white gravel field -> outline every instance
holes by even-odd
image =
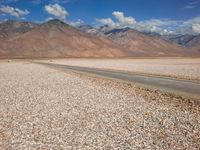
[[[148,74],[167,76],[172,77],[183,79],[194,80],[199,80],[200,82],[200,58],[156,58],[144,59],[140,58],[142,59],[53,59],[51,63],[63,64],[70,65],[87,67],[98,68],[110,69],[126,71]],[[48,60],[43,60],[43,61],[47,62],[51,62]]]
[[[194,100],[181,97],[177,97],[157,91],[152,91],[137,87],[133,84],[129,84],[117,82],[111,80],[85,76],[80,74],[63,72],[38,65],[29,63],[20,62],[2,63],[0,65],[0,149],[43,149],[82,149],[103,149],[107,150],[114,149],[128,149],[133,150],[144,149],[164,149],[175,150],[179,149],[200,150],[200,103]]]

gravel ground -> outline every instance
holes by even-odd
[[[112,69],[126,71],[141,73],[157,75],[168,76],[182,79],[195,80],[199,80],[200,82],[200,59],[198,58],[162,58],[158,59],[54,59],[52,63],[64,64],[71,65],[89,67],[99,68]],[[48,59],[47,62],[49,62]]]
[[[85,76],[74,73],[66,73],[48,68],[39,65],[27,63],[0,63],[0,149],[164,149],[179,149],[200,150],[200,105],[198,101],[181,97],[177,97],[157,91],[152,91],[140,88],[130,84],[115,82],[111,80]]]

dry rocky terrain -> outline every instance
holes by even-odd
[[[198,101],[175,96],[156,91],[152,91],[138,87],[133,84],[128,84],[112,81],[107,79],[103,79],[67,72],[63,72],[35,64],[23,62],[0,62],[0,145],[0,149],[171,149],[185,149],[200,150],[200,105]]]

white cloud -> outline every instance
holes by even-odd
[[[65,10],[66,9],[58,4],[52,4],[54,5],[48,4],[50,5],[45,5],[45,11],[50,14],[54,16],[59,18],[60,19],[65,20],[68,15],[68,12]]]
[[[197,7],[200,2],[200,1],[195,1],[191,2],[188,2],[184,7],[184,9],[192,9]]]
[[[134,24],[135,23],[136,23],[135,19],[133,17],[129,16],[130,17],[125,17],[123,12],[116,11],[115,10],[112,14],[114,18],[116,18],[118,20],[119,26],[129,26]]]
[[[114,28],[115,26],[116,28],[116,25],[112,19],[110,18],[105,18],[107,19],[104,18],[102,19],[96,19],[97,22],[103,25],[107,25]]]
[[[110,18],[106,18],[96,19],[97,22],[103,25],[108,25],[108,26],[113,28],[118,27],[118,28],[121,27],[129,27],[135,24],[136,22],[134,18],[130,16],[128,17],[125,16],[123,12],[115,11],[112,13],[113,17],[117,20],[115,21],[114,21]]]
[[[66,22],[69,24],[76,27],[81,25],[84,24],[84,20],[83,22],[81,19],[77,19],[79,20],[73,21]]]
[[[64,22],[72,26],[76,27],[81,25],[84,24],[84,21],[80,19],[78,19],[75,21],[63,20]],[[38,23],[42,23],[47,22],[56,18],[50,17],[46,18],[45,20],[41,21],[37,21]]]
[[[52,20],[54,19],[51,17],[46,18],[43,22],[46,22]]]
[[[144,21],[139,21],[137,22],[133,17],[129,16],[130,17],[125,16],[123,12],[115,11],[112,14],[112,16],[117,20],[115,21],[114,21],[110,18],[108,18],[96,19],[97,22],[103,25],[107,25],[112,28],[119,28],[130,27],[137,30],[141,31],[150,32],[158,32],[163,34],[167,32],[169,30],[165,29],[162,29],[161,26],[175,24],[176,22],[177,21],[172,21],[167,19],[163,20],[156,19],[152,19]]]
[[[196,17],[188,20],[179,20],[161,19],[155,19],[143,21],[137,22],[137,24],[132,27],[141,31],[148,31],[157,32],[161,34],[199,34],[200,32],[200,17]],[[154,31],[152,30],[154,27]]]
[[[156,32],[162,34],[171,34],[173,33],[172,29],[174,29],[178,27],[182,22],[178,20],[162,19],[151,19],[149,20],[139,21],[131,27],[133,28],[140,31],[149,32]]]
[[[193,31],[196,33],[200,33],[200,24],[193,24],[192,27]]]
[[[27,15],[30,13],[29,11],[25,9],[26,10],[22,10],[18,8],[14,8],[9,6],[4,6],[4,5],[0,7],[0,11],[3,13],[7,14],[8,15],[14,16],[19,18]]]
[[[198,17],[196,17],[185,21],[184,24],[184,25],[191,24],[200,23],[200,16]]]
[[[199,33],[200,28],[199,30],[200,20],[200,16],[198,17],[196,17],[182,22],[182,25],[181,23],[180,28],[177,32],[178,32],[182,34],[199,34],[200,32]]]
[[[130,17],[126,17],[123,12],[116,11],[112,13],[112,14],[116,21],[114,21],[110,18],[95,19],[101,25],[107,25],[112,28],[120,28],[129,27],[137,30],[143,32],[156,32],[160,34],[199,34],[200,32],[200,16],[187,20],[181,20],[161,19],[153,19],[140,21],[136,21],[133,17],[129,16]]]

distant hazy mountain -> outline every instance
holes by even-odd
[[[166,40],[170,42],[178,44],[188,49],[188,50],[192,50],[191,49],[200,51],[200,34],[198,35],[194,35],[184,34],[186,35],[178,34],[162,35],[161,35],[157,33],[149,32],[150,33],[145,33],[145,34],[154,36],[162,38],[165,40]]]
[[[125,28],[123,29],[114,29],[105,33],[106,36],[114,42],[120,45],[133,53],[137,53],[138,55],[149,56],[176,56],[187,55],[188,53],[189,52],[182,47],[177,44],[169,42],[163,39],[158,36],[148,35],[137,31],[130,28]]]
[[[144,33],[145,35],[156,36],[162,36],[158,33],[154,32],[141,32]]]
[[[81,31],[87,32],[86,33],[98,36],[104,36],[110,39],[117,44],[126,49],[130,51],[130,53],[134,53],[134,55],[139,56],[137,55],[150,56],[173,56],[186,55],[190,53],[189,55],[193,55],[197,53],[198,52],[191,50],[186,49],[188,48],[184,48],[187,42],[193,38],[195,36],[189,35],[160,35],[159,33],[151,32],[140,32],[130,28],[124,28],[120,29],[116,28],[117,29],[112,29],[108,26],[103,26],[99,28],[88,27],[84,28],[85,29]],[[91,30],[96,32],[90,32],[92,31]]]
[[[189,41],[186,43],[186,47],[194,49],[200,51],[200,34],[196,36],[195,36]]]
[[[133,32],[133,29],[126,27],[128,28],[124,28],[118,29],[118,28],[106,31],[106,32],[103,33],[108,36],[110,35],[114,35],[118,33],[123,33],[129,31],[131,31],[132,30]]]
[[[89,25],[80,25],[80,27],[79,25],[77,29],[79,29],[79,30],[87,33],[93,35],[97,34],[98,30],[95,28]]]
[[[107,32],[108,32],[114,29],[108,26],[109,25],[105,25],[100,27],[99,26],[98,31],[104,34]]]
[[[196,36],[192,35],[163,35],[162,37],[165,39],[170,41],[184,46],[191,40]]]
[[[191,49],[200,51],[200,34],[198,35],[169,35],[161,36],[164,38],[170,41],[181,45],[185,47],[186,48],[191,50]]]
[[[26,32],[34,28],[35,27],[39,26],[38,25],[33,23],[27,22],[20,22],[11,20],[7,20],[9,21],[6,21],[0,24],[0,37],[5,38],[18,35]]]
[[[95,28],[89,25],[82,25],[78,27],[79,30],[91,35],[98,36],[104,36],[104,33],[108,31],[109,29],[112,30],[107,26],[103,26],[99,28]]]

